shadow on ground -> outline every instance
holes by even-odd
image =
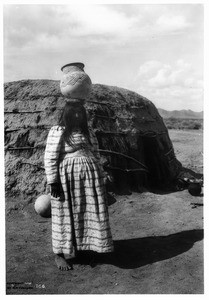
[[[120,240],[114,241],[115,252],[112,254],[100,254],[96,256],[95,265],[100,264],[111,264],[116,266],[120,268],[128,269],[132,269],[140,267],[160,261],[172,258],[187,251],[193,247],[194,243],[203,239],[203,232],[202,228],[197,230],[193,230],[185,231],[170,235],[166,236],[157,236],[124,240]]]

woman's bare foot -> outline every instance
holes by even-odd
[[[56,254],[55,258],[55,262],[58,268],[59,269],[63,271],[67,271],[71,269],[72,269],[72,265],[69,264],[65,259],[64,255],[62,254]]]

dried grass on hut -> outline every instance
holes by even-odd
[[[182,170],[182,166],[175,156],[174,150],[165,125],[156,108],[151,101],[131,91],[116,87],[94,84],[91,94],[85,104],[88,114],[90,125],[96,133],[99,143],[100,151],[105,170],[111,171],[114,178],[113,189],[119,192],[123,189],[141,191],[145,188],[155,186],[164,187],[173,184]],[[61,95],[58,81],[44,80],[25,80],[5,84],[5,162],[6,194],[11,196],[19,195],[30,200],[34,199],[37,195],[44,193],[46,189],[46,181],[43,163],[43,158],[46,139],[50,127],[57,124],[66,99]]]

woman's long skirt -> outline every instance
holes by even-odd
[[[64,195],[60,200],[52,199],[52,242],[53,252],[56,254],[64,253],[73,257],[76,251],[85,250],[92,250],[100,253],[113,252],[113,244],[109,222],[109,218],[108,211],[106,193],[104,183],[104,177],[100,167],[94,157],[88,157],[84,156],[80,157],[71,157],[70,155],[66,155],[60,163],[59,168],[60,179]]]

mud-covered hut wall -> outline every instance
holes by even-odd
[[[121,88],[95,84],[90,95],[85,104],[87,111],[90,125],[96,133],[101,151],[101,156],[106,170],[113,173],[115,188],[125,187],[138,190],[148,184],[164,184],[173,180],[178,174],[182,165],[176,160],[172,144],[169,137],[168,132],[157,110],[151,101],[133,92]],[[5,179],[6,195],[21,195],[29,201],[46,190],[46,179],[43,164],[43,158],[47,135],[50,127],[58,123],[65,100],[61,94],[58,81],[44,80],[25,80],[14,82],[6,83],[4,87],[5,103]]]

